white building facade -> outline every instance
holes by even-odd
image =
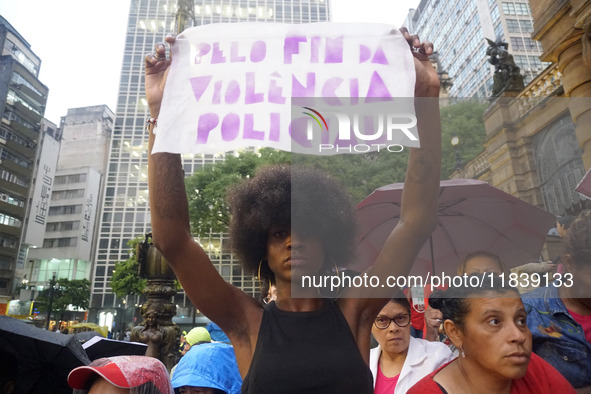
[[[452,97],[490,97],[492,92],[494,68],[488,61],[486,51],[489,45],[486,39],[494,41],[499,38],[509,44],[508,51],[513,55],[516,65],[520,67],[526,85],[546,67],[540,60],[542,49],[539,43],[530,39],[533,28],[530,6],[528,0],[422,0],[417,8],[409,11],[405,24],[414,33],[433,42],[442,67],[452,79],[453,85],[448,93]]]

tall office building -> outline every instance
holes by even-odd
[[[143,87],[143,64],[145,54],[153,51],[155,43],[163,41],[167,32],[176,31],[177,20],[187,27],[214,23],[255,21],[260,22],[304,23],[330,20],[328,0],[234,0],[230,1],[212,0],[131,0],[130,9],[116,114],[104,199],[99,228],[99,239],[91,298],[91,307],[89,319],[101,322],[110,320],[115,312],[125,304],[112,293],[110,282],[115,262],[128,259],[127,242],[151,230],[148,202],[147,179],[147,135],[143,128],[149,113]],[[228,239],[226,234],[212,234],[208,240],[201,240],[218,270],[227,281],[251,293],[258,291],[258,285],[251,278],[243,276],[233,257],[227,250]],[[184,155],[184,169],[187,176],[208,163],[223,160],[223,156],[199,155]],[[174,301],[182,308],[188,304],[181,293]]]
[[[487,38],[494,42],[498,37],[509,44],[509,52],[513,55],[515,62],[520,68],[526,85],[547,66],[540,61],[542,49],[539,43],[530,39],[533,28],[531,13],[528,0],[422,0],[417,8],[409,11],[405,24],[413,32],[432,41],[437,52],[442,68],[448,72],[454,83],[448,94],[453,97],[489,97],[492,91],[494,68],[488,61],[486,53],[488,45]]]
[[[49,89],[38,80],[41,60],[31,49],[30,45],[14,28],[10,23],[0,16],[0,113],[1,117],[0,128],[0,296],[11,296],[22,278],[26,248],[22,248],[27,213],[30,209],[30,198],[33,191],[36,166],[40,145],[44,135],[42,123]],[[47,122],[47,130],[55,131],[55,126]],[[43,223],[45,212],[41,212],[38,221]]]
[[[91,263],[95,253],[95,229],[102,196],[101,190],[105,175],[108,161],[108,152],[115,114],[105,105],[68,109],[67,115],[62,118],[60,128],[62,138],[60,147],[56,173],[53,181],[44,230],[36,248],[29,248],[25,270],[29,286],[40,290],[55,274],[57,279],[66,278],[72,280],[91,279]],[[37,176],[41,181],[43,176]]]

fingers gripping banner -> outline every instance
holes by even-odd
[[[192,153],[219,153],[250,146],[271,147],[285,151],[319,153],[309,149],[312,128],[327,126],[325,144],[351,135],[357,115],[342,120],[352,113],[367,112],[366,106],[403,97],[413,98],[415,80],[414,61],[408,44],[399,31],[383,24],[345,24],[327,23],[301,24],[235,23],[231,24],[214,24],[191,28],[179,35],[172,47],[172,62],[165,88],[153,152]],[[377,114],[375,109],[369,110],[376,130],[367,131],[375,141],[381,129],[388,142],[409,146],[418,146],[412,100],[405,99],[412,104],[403,111],[409,119],[403,120]],[[391,131],[401,123],[411,128],[397,133]],[[362,131],[356,130],[355,138],[366,139]],[[296,132],[295,127],[298,121],[304,132]]]

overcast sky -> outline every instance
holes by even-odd
[[[59,125],[60,117],[66,115],[67,109],[95,105],[106,104],[115,111],[126,26],[130,0],[1,0],[0,5],[0,14],[28,41],[34,53],[41,58],[40,80],[50,89],[45,118]],[[417,6],[420,0],[332,0],[333,22],[366,22],[389,23],[399,27],[403,22],[409,9]]]

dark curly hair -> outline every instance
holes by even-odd
[[[466,285],[458,286],[453,286],[445,290],[437,290],[432,293],[429,298],[429,305],[435,309],[439,309],[442,313],[444,321],[448,319],[452,320],[456,326],[464,327],[465,320],[470,311],[468,299],[472,297],[483,297],[483,294],[493,291],[497,294],[504,294],[508,292],[513,292],[519,298],[519,293],[517,289],[508,285],[507,280],[503,281],[497,276],[491,276],[487,273],[482,280],[483,276],[482,274],[467,275]],[[480,286],[471,286],[470,277],[478,277]]]
[[[591,263],[591,210],[583,210],[571,224],[565,237],[564,240],[565,253],[570,255],[576,265]]]
[[[352,259],[356,226],[354,206],[349,196],[341,185],[326,174],[312,167],[294,166],[287,164],[281,164],[260,168],[254,177],[243,182],[232,188],[228,194],[228,203],[230,207],[231,219],[229,230],[232,248],[239,258],[243,269],[250,274],[257,275],[262,260],[260,276],[275,284],[275,279],[266,262],[268,233],[272,227],[285,227],[292,228],[309,236],[314,236],[319,238],[324,247],[327,268],[335,264],[340,265]]]

